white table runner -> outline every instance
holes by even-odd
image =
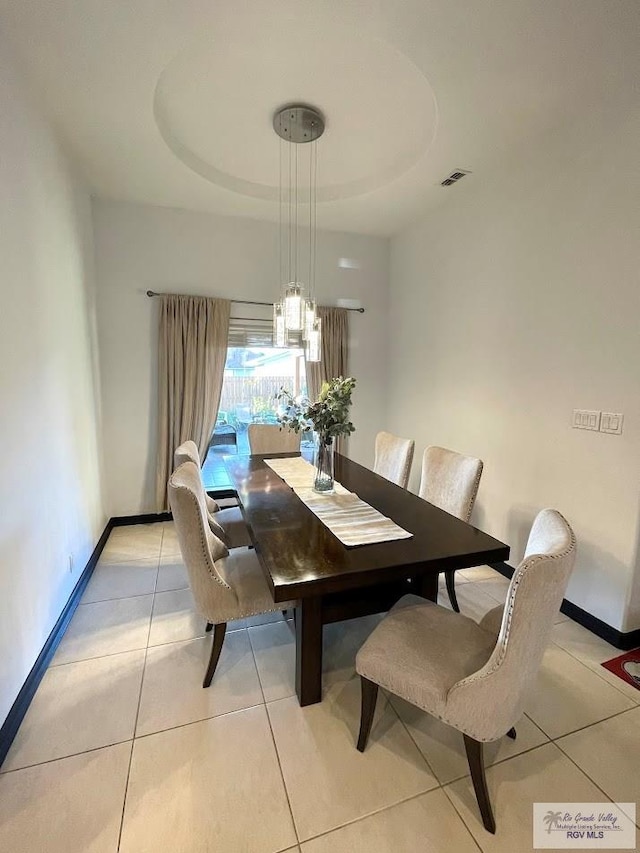
[[[265,459],[266,464],[287,483],[302,501],[343,544],[350,547],[409,538],[414,535],[399,526],[338,483],[334,485],[335,494],[320,494],[315,492],[312,487],[315,474],[315,467],[301,457]]]

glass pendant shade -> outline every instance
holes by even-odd
[[[286,334],[287,336],[287,340],[286,347],[298,350],[303,346],[302,335],[301,331],[295,331],[287,330]]]
[[[296,283],[290,283],[287,287],[285,295],[284,305],[285,323],[287,330],[294,331],[300,331],[303,329],[304,315],[304,302],[300,285]]]
[[[316,318],[306,343],[306,350],[305,357],[308,362],[321,362],[321,322],[320,318]]]
[[[304,324],[303,335],[303,339],[307,341],[312,330],[316,317],[316,305],[315,300],[309,298],[306,302]]]
[[[308,344],[311,339],[312,360],[320,361],[319,327],[315,326],[317,311],[315,299],[307,299],[300,278],[305,278],[308,295],[316,297],[315,276],[317,248],[317,142],[325,130],[325,119],[321,112],[308,104],[290,103],[277,109],[273,116],[273,128],[279,140],[279,236],[278,243],[279,265],[279,281],[283,284],[287,282],[284,293],[274,307],[274,341],[277,346],[309,348]]]
[[[273,342],[275,347],[279,348],[283,348],[287,346],[287,340],[283,307],[281,303],[274,304],[273,319]]]

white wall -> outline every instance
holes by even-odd
[[[3,404],[0,428],[0,723],[4,720],[104,528],[98,456],[95,341],[90,200],[74,178],[51,130],[32,105],[22,82],[10,61],[7,46],[0,44],[0,291],[3,303],[0,315],[0,398]],[[73,571],[69,572],[69,555],[73,555]]]
[[[95,200],[93,205],[98,289],[98,308],[106,483],[109,515],[155,512],[156,394],[156,349],[157,303],[144,296],[146,289],[272,302],[278,286],[278,232],[275,224],[150,206]],[[358,379],[351,418],[358,429],[350,441],[350,456],[365,463],[372,463],[374,435],[381,426],[385,404],[388,264],[389,243],[385,239],[348,234],[319,232],[317,276],[319,302],[334,305],[338,298],[359,299],[367,313],[350,315],[350,373]],[[355,260],[359,268],[347,269],[337,266],[340,257]],[[244,305],[233,309],[243,317]]]
[[[392,241],[391,280],[392,296],[389,383],[389,427],[417,439],[416,460],[427,444],[439,444],[482,457],[485,465],[473,523],[512,545],[511,565],[520,561],[531,520],[542,506],[555,506],[571,521],[579,541],[579,555],[567,598],[616,628],[627,631],[640,627],[640,584],[631,585],[638,568],[640,437],[640,287],[638,282],[640,234],[639,113],[611,106],[606,115],[592,116],[523,153],[491,175],[472,175],[450,190],[448,203]],[[569,428],[573,407],[625,413],[624,433],[619,437]],[[412,485],[417,488],[417,464]]]

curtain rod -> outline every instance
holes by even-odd
[[[271,307],[274,303],[248,300],[231,299],[230,301],[237,304],[258,305]],[[151,290],[146,290],[146,296],[151,297],[169,295],[167,294],[155,292]],[[361,307],[359,308],[347,308],[344,310],[353,311],[359,313],[364,313],[365,309]]]

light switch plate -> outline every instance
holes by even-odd
[[[623,413],[617,413],[603,412],[601,416],[600,431],[609,434],[622,434],[623,417]]]
[[[596,410],[573,410],[572,421],[573,428],[597,431],[600,429],[601,412]]]

